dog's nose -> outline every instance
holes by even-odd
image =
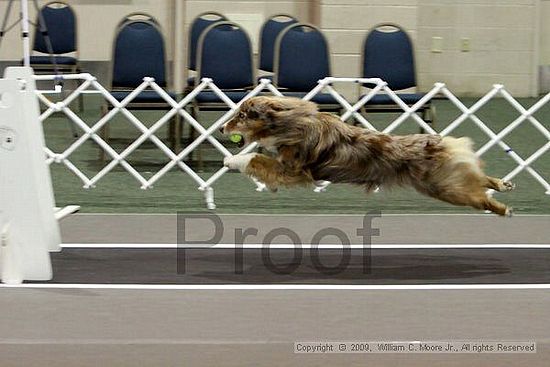
[[[224,134],[224,126],[222,126],[221,128],[220,126],[219,132],[223,134]]]

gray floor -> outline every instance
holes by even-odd
[[[372,243],[403,244],[471,244],[532,243],[550,243],[550,215],[522,215],[509,218],[503,218],[488,214],[470,215],[437,214],[433,215],[394,215],[384,214],[380,217],[352,215],[221,215],[217,216],[223,225],[223,236],[219,239],[219,243],[235,243],[235,229],[258,228],[258,235],[247,237],[244,243],[261,243],[267,233],[276,228],[287,228],[297,233],[303,243],[308,243],[317,232],[327,228],[334,228],[342,230],[352,243],[362,243],[363,239],[357,235],[357,229],[363,228],[364,218],[372,218],[372,228],[379,228],[379,236],[372,236]],[[61,222],[63,243],[177,243],[179,229],[180,241],[184,239],[182,230],[186,230],[186,241],[204,241],[212,238],[214,230],[213,219],[199,219],[196,213],[188,214],[182,213],[178,216],[169,214],[148,215],[130,214],[78,214],[67,218]],[[320,243],[329,242],[335,243],[337,239],[327,237]],[[284,242],[286,237],[282,236],[276,240]],[[206,217],[215,217],[210,213],[206,213]]]
[[[550,359],[550,292],[544,289],[506,290],[341,290],[164,290],[50,289],[0,288],[0,310],[5,316],[0,324],[0,366],[295,366],[524,366],[547,366]],[[374,243],[549,243],[549,217],[518,217],[507,220],[490,216],[385,216],[372,222],[381,230]],[[297,341],[428,341],[451,340],[488,341],[537,341],[537,354],[449,354],[303,355],[293,353],[293,343]],[[103,216],[77,215],[62,222],[65,243],[176,243],[177,222],[174,216]],[[386,261],[394,261],[394,275],[403,266],[405,277],[386,279],[388,283],[401,284],[409,280],[406,268],[408,259],[421,267],[413,274],[422,275],[427,265],[444,264],[430,274],[443,282],[452,282],[450,265],[475,263],[479,267],[493,267],[507,275],[515,268],[519,283],[527,283],[526,273],[532,274],[548,272],[548,251],[520,250],[513,255],[501,257],[493,250],[468,250],[457,256],[454,250],[437,254],[385,253]],[[232,236],[231,228],[246,224],[259,227],[260,237],[275,225],[293,227],[304,241],[326,225],[340,228],[351,235],[362,223],[361,217],[283,217],[277,222],[262,216],[223,218],[226,230],[220,242],[230,243]],[[89,268],[81,268],[79,277],[85,279],[94,263],[102,269],[106,255],[85,250]],[[206,225],[197,223],[193,231],[196,240],[210,236],[211,232]],[[55,263],[58,272],[65,267],[80,267],[72,260]],[[54,256],[77,256],[78,250],[64,251]],[[121,253],[108,261],[123,257],[122,267],[132,256]],[[474,270],[469,275],[487,280],[487,275]],[[222,256],[218,254],[202,254],[202,261]],[[148,265],[143,263],[140,276],[145,277]],[[413,256],[428,256],[423,263]]]
[[[6,316],[1,324],[0,365],[7,366],[287,366],[295,365],[314,366],[324,365],[339,366],[547,366],[550,359],[550,294],[546,291],[205,291],[56,290],[2,289],[0,309]],[[298,355],[293,353],[293,343],[297,341],[327,341],[461,340],[536,340],[537,354],[423,355],[350,355]]]

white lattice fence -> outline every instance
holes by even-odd
[[[177,102],[150,78],[144,78],[143,83],[134,90],[123,100],[119,102],[90,74],[64,75],[64,79],[82,79],[82,84],[62,101],[54,103],[48,97],[48,91],[38,91],[38,98],[48,108],[39,116],[42,123],[55,112],[62,112],[84,133],[63,152],[54,152],[46,146],[47,162],[63,164],[83,181],[85,188],[91,188],[116,167],[121,166],[139,182],[142,189],[150,188],[175,166],[199,184],[198,189],[204,192],[208,208],[215,208],[212,185],[229,170],[224,166],[207,179],[203,178],[183,160],[203,143],[207,141],[224,156],[230,156],[231,152],[216,139],[213,133],[225,124],[244,100],[260,94],[282,95],[268,79],[264,79],[239,102],[235,103],[208,78],[204,78],[196,88]],[[533,115],[550,100],[550,94],[545,95],[527,110],[501,85],[494,85],[490,91],[468,109],[443,83],[438,83],[416,103],[410,107],[380,79],[350,78],[326,78],[319,81],[317,86],[303,98],[309,100],[319,93],[324,92],[330,93],[345,111],[340,118],[344,121],[352,117],[368,129],[374,129],[373,125],[358,111],[378,93],[385,93],[404,111],[382,131],[390,133],[411,117],[426,133],[439,134],[416,113],[418,110],[437,95],[443,95],[461,111],[461,115],[444,128],[439,135],[448,135],[469,118],[490,138],[476,153],[480,157],[497,144],[518,165],[503,178],[508,181],[525,169],[550,195],[550,185],[545,178],[530,165],[550,150],[550,131],[539,121]],[[125,107],[145,90],[154,90],[171,106],[170,110],[148,128],[133,114]],[[206,90],[214,92],[227,106],[228,110],[207,129],[185,109],[199,93]],[[115,151],[98,133],[100,129],[110,122],[118,114],[123,114],[142,134],[121,152]],[[179,153],[176,153],[154,134],[177,114],[200,134]],[[147,179],[127,161],[127,157],[149,139],[170,161],[151,177]],[[479,109],[497,96],[503,97],[520,115],[502,130],[496,133],[475,114]],[[548,141],[526,159],[515,152],[504,140],[511,133],[528,120]],[[81,93],[99,93],[114,107],[90,127],[69,106]],[[72,154],[91,139],[113,159],[92,177],[88,177],[70,159]],[[332,87],[334,83],[372,84],[371,91],[355,103],[351,103]],[[254,142],[243,148],[239,153],[247,153],[257,148]],[[55,76],[36,76],[36,80],[54,80]],[[256,189],[260,191],[266,188],[262,183],[255,181]],[[315,191],[323,191],[328,183],[320,183]]]

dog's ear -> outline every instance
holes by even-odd
[[[242,105],[241,110],[246,116],[247,120],[262,120],[269,123],[273,127],[280,124],[286,125],[288,121],[294,120],[305,117],[311,117],[318,113],[317,105],[312,102],[290,97],[278,97],[258,96],[246,100]]]
[[[317,106],[315,103],[297,98],[287,97],[272,97],[267,100],[266,107],[270,110],[276,112],[288,111],[292,111],[296,115],[315,115],[318,111]]]
[[[262,107],[265,117],[269,120],[283,120],[314,116],[318,112],[317,105],[309,101],[305,101],[297,98],[285,97],[265,97],[266,99],[260,103]]]
[[[260,117],[260,111],[259,111],[255,108],[249,108],[246,113],[247,118],[250,119],[259,119]]]
[[[247,119],[252,120],[261,118],[265,113],[265,112],[261,102],[260,104],[257,99],[258,97],[253,97],[253,98],[246,100],[243,104],[241,108],[242,113],[243,112]]]
[[[247,100],[242,104],[241,110],[248,120],[255,120],[259,119],[266,120],[270,119],[270,112],[281,109],[277,106],[271,101],[272,97],[267,97],[261,96],[259,97],[254,97]]]

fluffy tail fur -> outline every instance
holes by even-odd
[[[462,164],[460,163],[470,164],[474,167],[479,168],[481,174],[481,164],[479,158],[475,154],[473,149],[474,143],[470,138],[466,137],[457,138],[451,137],[443,137],[441,143],[446,151],[450,156],[450,163],[453,164]]]
[[[445,157],[443,164],[436,169],[428,180],[429,186],[432,190],[426,190],[426,187],[422,187],[429,195],[456,205],[465,205],[494,212],[500,215],[511,215],[511,209],[486,194],[486,189],[493,189],[499,191],[508,191],[514,188],[513,184],[485,175],[481,166],[481,162],[474,152],[472,139],[464,138],[443,137],[441,143]]]

